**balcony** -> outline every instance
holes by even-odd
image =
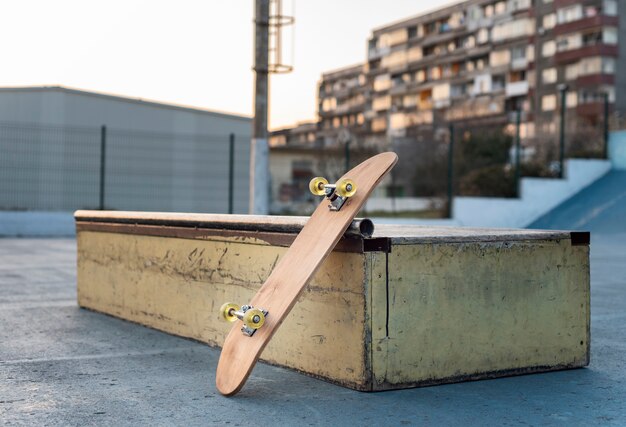
[[[604,116],[604,102],[600,101],[594,101],[596,102],[591,102],[580,104],[576,107],[576,113],[580,116],[591,118],[593,117],[600,118]],[[609,112],[613,111],[613,105],[609,103]]]
[[[583,46],[579,48],[555,53],[554,58],[555,62],[559,64],[567,63],[575,61],[585,57],[598,56],[607,56],[618,57],[619,51],[617,45],[597,44],[595,45]]]
[[[618,17],[602,15],[596,15],[598,16],[586,17],[579,20],[557,25],[553,30],[553,34],[556,36],[595,28],[599,28],[607,26],[618,26],[619,22]]]
[[[555,0],[554,3],[555,10],[556,9],[561,8],[578,4],[579,2],[580,4],[580,0]]]
[[[473,97],[456,102],[446,111],[445,116],[446,120],[452,121],[479,118],[497,115],[503,115],[505,102],[503,97],[485,96]]]
[[[368,58],[369,60],[373,60],[378,59],[389,54],[390,52],[390,47],[381,47],[377,48],[370,48],[368,51]]]
[[[448,107],[451,105],[451,101],[450,98],[444,98],[440,99],[437,99],[433,100],[433,105],[435,109],[438,109]]]
[[[598,74],[586,75],[578,77],[576,81],[577,87],[585,87],[603,85],[615,85],[615,78],[614,74],[602,74]]]
[[[506,84],[505,95],[507,98],[520,96],[527,95],[529,91],[529,85],[528,81],[524,80],[525,81],[520,81]]]

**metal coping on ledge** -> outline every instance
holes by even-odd
[[[135,213],[126,215],[122,212],[116,212],[109,216],[101,211],[76,211],[75,218],[77,222],[93,222],[119,224],[148,225],[163,225],[190,228],[206,228],[260,232],[264,231],[269,232],[296,233],[302,230],[308,218],[302,217],[293,217],[293,222],[288,222],[282,217],[278,217],[283,221],[273,222],[269,220],[260,220],[251,216],[237,216],[221,214],[205,214],[207,219],[186,219],[181,216],[153,213],[149,213],[145,216]],[[349,237],[354,237],[367,239],[372,237],[375,228],[373,222],[367,218],[355,218],[344,234]],[[190,214],[191,217],[204,214]],[[239,217],[240,221],[232,220]]]

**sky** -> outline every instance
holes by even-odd
[[[253,20],[254,0],[105,0],[5,0],[0,2],[0,50],[2,57],[0,72],[0,86],[24,86],[57,85],[235,113],[251,116],[253,112]],[[366,61],[366,42],[372,29],[458,1],[408,0],[283,0],[286,12],[292,12],[295,18],[293,33],[285,32],[284,56],[294,67],[293,73],[270,76],[270,129],[315,119],[317,83],[324,72]]]

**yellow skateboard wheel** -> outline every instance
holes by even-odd
[[[349,179],[341,179],[337,184],[336,188],[336,192],[339,196],[344,198],[353,196],[356,192],[357,188],[355,183]]]
[[[321,177],[316,177],[311,180],[309,184],[309,188],[312,194],[319,196],[321,196],[325,195],[325,190],[324,186],[328,184],[328,182],[325,178]]]
[[[224,320],[231,322],[233,322],[237,320],[237,318],[234,313],[235,311],[239,311],[240,310],[240,306],[236,304],[227,302],[227,303],[223,304],[220,309],[220,312]]]
[[[251,329],[258,329],[263,325],[265,321],[265,317],[264,313],[260,310],[255,308],[251,308],[245,312],[243,319],[244,324]]]

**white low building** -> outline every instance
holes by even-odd
[[[36,87],[0,88],[0,210],[72,211],[81,208],[98,209],[173,211],[224,213],[229,211],[230,135],[234,134],[232,209],[235,213],[247,213],[249,197],[249,165],[251,117],[60,87]]]

